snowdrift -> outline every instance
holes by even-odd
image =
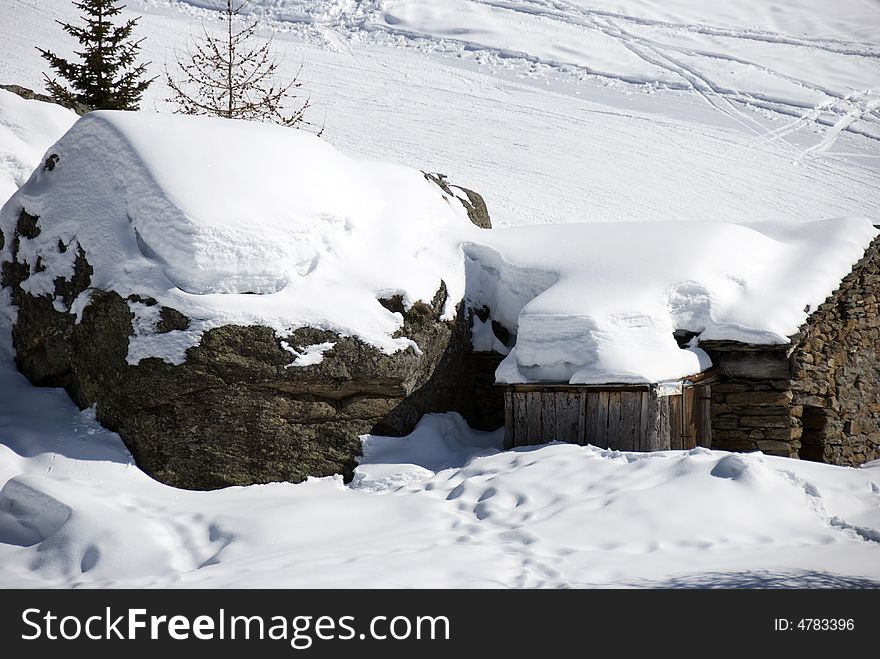
[[[727,340],[758,344],[785,344],[818,305],[831,294],[879,232],[866,218],[844,218],[817,222],[732,224],[716,222],[659,222],[597,223],[516,228],[493,231],[465,248],[470,258],[469,295],[475,306],[488,305],[497,321],[516,334],[516,345],[497,372],[499,382],[562,381],[574,383],[655,382],[697,374],[712,364],[698,345],[698,340]],[[681,350],[672,335],[678,329],[699,335],[690,348]]]
[[[40,162],[45,150],[76,121],[77,115],[72,111],[51,103],[34,100],[27,100],[5,89],[0,89],[0,202],[5,202],[27,179]]]

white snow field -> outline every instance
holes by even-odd
[[[513,227],[481,246],[523,267],[554,248],[527,250],[534,224],[598,223],[588,227],[544,227],[541,240],[562,245],[611,229],[597,222],[639,222],[626,231],[652,236],[642,223],[661,221],[667,236],[687,235],[692,222],[761,223],[713,230],[721,239],[702,266],[716,275],[709,292],[685,287],[675,299],[694,323],[724,316],[695,314],[710,302],[736,314],[757,313],[741,280],[723,278],[729,236],[782,258],[781,274],[807,249],[833,255],[825,273],[809,273],[796,297],[812,300],[869,238],[880,215],[880,49],[877,44],[880,6],[856,0],[716,3],[582,0],[253,0],[254,13],[275,35],[290,76],[302,66],[304,87],[331,148],[297,136],[278,146],[290,160],[317,155],[361,172],[363,158],[438,172],[485,195],[496,226]],[[365,437],[365,454],[352,485],[333,478],[202,492],[181,491],[156,483],[136,468],[117,435],[103,429],[60,390],[33,388],[14,368],[9,335],[8,298],[2,293],[0,317],[0,587],[66,587],[876,587],[880,586],[880,464],[843,468],[765,456],[704,450],[638,454],[559,444],[500,451],[501,434],[471,432],[456,414],[428,416],[408,438]],[[197,220],[212,195],[175,180],[158,181],[144,198],[189,232],[185,241],[152,241],[179,269],[146,268],[136,243],[130,256],[165,294],[205,300],[306,278],[293,266],[320,252],[319,267],[337,258],[324,242],[295,246],[254,268],[237,269],[237,259],[214,251]],[[73,48],[53,20],[76,17],[68,0],[6,0],[0,7],[0,82],[40,88],[43,65],[34,44],[70,54]],[[0,174],[19,186],[75,118],[65,111],[27,106],[0,91]],[[209,12],[207,0],[130,0],[126,16],[141,15],[144,52],[156,76]],[[576,278],[569,252],[559,250],[527,279],[535,296]],[[789,306],[749,328],[783,335],[800,310]],[[411,282],[415,296],[453,265],[439,257]],[[745,283],[757,287],[794,278],[775,279],[746,263]],[[106,115],[90,118],[84,128],[109,126],[128,139],[136,134]],[[167,110],[161,78],[151,88],[144,108]],[[431,253],[445,255],[450,232],[433,227]],[[202,280],[189,265],[201,257],[216,276]],[[372,335],[379,345],[395,328],[387,317]],[[292,363],[313,363],[326,345],[292,357]],[[346,233],[327,223],[331,246],[345,245]],[[784,240],[769,227],[805,221]],[[445,210],[432,217],[456,227],[458,212]],[[526,301],[510,295],[508,312],[518,317]],[[277,209],[276,189],[255,204]],[[127,170],[119,175],[139,186],[147,179]],[[143,342],[142,355],[168,348]],[[266,255],[258,240],[244,253]],[[391,167],[409,181],[418,172]],[[242,218],[230,211],[227,229]]]
[[[201,492],[182,491],[158,484],[135,467],[117,436],[99,427],[89,412],[80,413],[61,390],[34,388],[14,370],[7,352],[0,365],[0,437],[0,584],[4,587],[343,587],[873,587],[880,585],[880,465],[851,469],[763,456],[707,451],[630,454],[562,444],[499,452],[500,433],[472,433],[456,415],[429,415],[409,438],[367,437],[364,460],[351,487],[334,478]]]

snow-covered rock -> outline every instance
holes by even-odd
[[[416,169],[349,159],[315,136],[285,128],[211,118],[185,118],[142,113],[94,112],[80,119],[48,153],[29,181],[0,211],[0,229],[5,237],[2,283],[11,294],[10,316],[19,368],[36,384],[66,387],[80,407],[96,406],[97,419],[120,433],[140,465],[154,477],[179,486],[201,488],[352,473],[360,435],[373,430],[405,435],[425,412],[456,409],[473,418],[467,386],[462,239],[479,231],[468,217],[472,209]],[[440,386],[456,377],[465,384],[457,387]]]

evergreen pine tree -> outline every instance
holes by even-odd
[[[272,40],[259,40],[256,35],[258,25],[256,21],[237,26],[238,18],[245,5],[245,1],[226,0],[224,33],[221,37],[211,36],[203,23],[201,36],[177,63],[182,75],[178,80],[166,72],[166,81],[173,93],[171,100],[178,105],[177,113],[274,122],[286,126],[306,125],[305,113],[309,105],[308,100],[291,108],[291,102],[298,97],[292,91],[301,86],[296,77],[287,84],[276,82],[275,77],[279,63],[272,51]]]
[[[80,0],[72,3],[85,14],[81,17],[85,24],[81,27],[57,21],[65,31],[77,39],[83,48],[76,52],[82,63],[71,62],[49,51],[37,48],[58,76],[69,82],[70,89],[44,73],[48,92],[58,103],[69,106],[79,102],[93,109],[136,110],[144,92],[154,79],[143,79],[147,64],[136,64],[135,60],[142,40],[132,40],[132,31],[138,19],[130,20],[121,25],[114,25],[112,19],[118,15],[124,7],[117,4],[118,0]]]

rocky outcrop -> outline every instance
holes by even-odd
[[[492,228],[491,221],[486,204],[481,195],[472,190],[455,185],[450,184],[445,174],[423,172],[426,179],[441,188],[448,196],[458,199],[464,207],[471,222],[479,228],[488,229]]]
[[[59,251],[77,250],[73,277],[55,279],[55,293],[68,307],[80,293],[90,290],[90,300],[77,323],[74,315],[58,308],[49,296],[31,296],[21,285],[41,267],[20,257],[20,243],[40,236],[39,218],[22,209],[12,241],[12,259],[2,265],[2,285],[10,289],[17,312],[13,338],[17,366],[35,385],[64,386],[80,408],[95,406],[98,421],[120,434],[140,467],[158,480],[178,487],[201,489],[275,481],[300,481],[308,477],[340,473],[350,478],[360,451],[359,436],[369,432],[398,435],[408,434],[424,413],[457,410],[474,426],[492,430],[502,423],[503,408],[492,410],[492,376],[469,351],[468,314],[461,307],[455,321],[440,320],[447,293],[442,281],[435,297],[405,310],[399,297],[381,301],[387,308],[404,316],[399,335],[411,338],[420,350],[411,348],[388,355],[359,340],[312,328],[300,328],[282,342],[269,327],[257,326],[223,326],[204,332],[199,345],[188,349],[185,362],[177,366],[156,358],[143,359],[135,366],[127,362],[129,338],[134,332],[130,301],[154,307],[156,300],[136,295],[126,299],[113,290],[90,289],[92,269],[80,245],[58,245]],[[186,329],[191,321],[174,308],[160,307],[156,333]],[[302,353],[306,347],[332,343],[320,363],[296,367],[291,350]],[[489,395],[474,395],[474,388],[490,389]]]

